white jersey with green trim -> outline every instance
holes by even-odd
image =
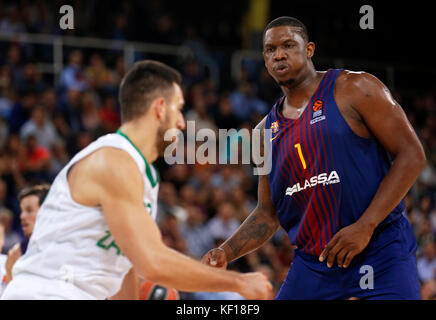
[[[67,176],[69,169],[76,163],[100,148],[111,147],[124,150],[134,159],[143,177],[144,183],[144,205],[155,220],[157,212],[158,174],[156,169],[149,165],[143,156],[133,143],[119,130],[116,134],[109,134],[100,138],[78,153],[62,170],[55,179],[45,200],[38,213],[33,233],[30,239],[27,251],[16,263],[13,269],[13,279],[9,284],[2,298],[7,299],[43,299],[47,298],[72,299],[105,299],[117,293],[121,286],[123,278],[132,266],[129,260],[125,257],[116,244],[110,232],[103,213],[101,207],[91,207],[82,205],[74,201],[71,196]],[[120,212],[120,220],[127,213]]]

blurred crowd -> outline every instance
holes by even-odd
[[[2,254],[24,238],[20,223],[20,210],[17,194],[26,185],[52,181],[61,168],[79,151],[101,135],[116,131],[120,124],[119,104],[117,98],[118,84],[126,71],[123,56],[97,51],[71,49],[65,53],[66,63],[57,85],[53,86],[53,79],[41,73],[35,62],[36,47],[18,42],[2,42],[0,58],[0,224],[4,226],[5,239]],[[160,187],[158,221],[165,243],[172,248],[198,259],[210,249],[218,245],[233,233],[256,205],[257,177],[252,175],[252,165],[175,164],[170,166],[161,159],[158,163],[162,179]],[[240,81],[229,86],[214,82],[201,67],[201,62],[193,59],[173,65],[183,74],[183,87],[186,103],[184,111],[186,120],[195,121],[197,130],[202,128],[225,129],[253,128],[268,111],[280,94],[280,89],[262,67],[254,76],[244,69]],[[428,164],[406,198],[407,216],[414,229],[418,243],[418,267],[423,299],[436,299],[436,92],[430,91],[404,101],[401,92],[394,92],[395,97],[403,107],[426,150]],[[285,232],[281,228],[263,248],[230,264],[229,268],[245,272],[256,270],[265,272],[274,284],[276,293],[285,277],[293,257],[293,249]],[[0,32],[18,32],[27,31],[42,32],[51,19],[44,19],[44,10],[35,10],[23,17],[23,12],[0,10]],[[239,299],[232,293],[204,293],[192,294],[182,293],[182,298],[207,299]],[[119,26],[126,25],[120,17]],[[45,3],[36,1],[36,7]]]

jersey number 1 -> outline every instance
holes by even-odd
[[[297,149],[298,153],[299,156],[304,170],[305,168],[306,170],[306,163],[302,153],[301,145],[298,143],[293,146]]]

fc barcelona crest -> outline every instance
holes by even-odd
[[[276,121],[272,123],[271,126],[271,130],[273,134],[278,132],[280,128],[279,129],[278,121]]]

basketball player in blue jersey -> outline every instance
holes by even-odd
[[[271,147],[272,168],[270,174],[259,177],[258,205],[235,233],[219,247],[208,252],[202,259],[203,263],[224,268],[232,261],[260,247],[276,232],[280,224],[287,232],[292,244],[296,246],[295,255],[288,274],[276,299],[420,299],[415,256],[416,241],[410,225],[404,215],[405,206],[402,200],[426,164],[423,149],[403,111],[384,84],[368,73],[343,70],[316,71],[311,59],[315,50],[315,43],[309,42],[306,28],[299,20],[289,17],[281,17],[269,23],[264,32],[263,53],[267,70],[285,92],[257,128],[272,130]]]

